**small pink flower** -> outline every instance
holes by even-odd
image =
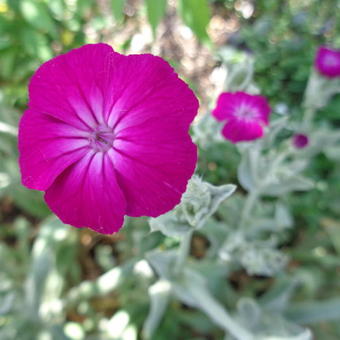
[[[316,55],[315,62],[315,66],[318,71],[323,75],[330,78],[340,77],[340,50],[333,49],[323,46],[321,46],[318,50]]]
[[[295,148],[300,149],[307,147],[309,143],[309,139],[307,135],[303,134],[297,134],[293,136],[292,142]]]
[[[264,132],[262,127],[268,125],[271,109],[265,97],[257,95],[253,95],[243,92],[237,92],[233,93],[223,93],[219,96],[216,107],[212,113],[217,120],[222,121],[227,121],[222,131],[224,137],[234,143],[246,141],[251,141],[262,137]]]
[[[168,211],[179,203],[188,181],[194,171],[197,160],[197,150],[188,133],[189,126],[197,113],[198,102],[194,94],[165,61],[149,54],[125,56],[115,52],[106,43],[84,46],[52,59],[41,66],[32,77],[29,87],[29,105],[20,122],[19,135],[20,166],[23,184],[29,188],[45,191],[45,200],[53,212],[65,223],[78,227],[88,227],[104,234],[109,234],[119,230],[123,224],[124,216],[158,216]]]

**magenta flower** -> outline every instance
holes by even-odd
[[[316,55],[315,62],[315,66],[318,71],[323,75],[330,78],[340,77],[340,50],[333,49],[323,46],[321,46],[318,50]]]
[[[271,109],[265,97],[257,95],[251,95],[244,92],[236,92],[234,93],[223,93],[219,96],[216,107],[212,113],[217,120],[222,121],[227,121],[222,131],[224,137],[234,143],[246,141],[251,141],[263,137],[263,127],[268,125]]]
[[[295,148],[300,149],[307,147],[309,143],[309,139],[307,135],[303,134],[300,133],[293,136],[292,142]]]
[[[55,58],[43,64],[32,77],[29,87],[29,105],[20,122],[19,135],[20,166],[23,184],[28,188],[45,191],[45,200],[53,212],[65,223],[78,227],[88,227],[104,234],[109,234],[119,230],[123,223],[124,216],[158,216],[168,211],[179,203],[188,181],[194,171],[197,160],[197,151],[188,133],[189,126],[197,113],[198,102],[194,94],[165,61],[149,54],[124,56],[116,52],[107,44],[87,45]]]

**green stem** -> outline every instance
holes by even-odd
[[[254,336],[242,325],[232,318],[227,310],[211,295],[205,291],[200,291],[197,286],[193,286],[192,289],[193,294],[197,299],[199,307],[218,325],[231,335],[238,340],[254,340]]]
[[[302,123],[303,129],[304,129],[308,130],[311,126],[312,122],[313,122],[316,111],[317,110],[313,107],[307,107],[304,114],[303,121],[303,125]]]
[[[259,197],[260,192],[256,189],[253,189],[248,195],[246,199],[246,201],[242,211],[240,224],[240,228],[244,228],[254,207],[256,202]]]
[[[178,251],[178,255],[176,259],[174,270],[175,274],[178,275],[182,272],[185,263],[188,256],[190,252],[192,233],[194,232],[190,231],[189,230],[184,236],[181,241],[180,246]]]
[[[270,178],[275,171],[281,164],[283,162],[287,159],[288,156],[292,155],[295,151],[295,149],[290,146],[289,146],[275,157],[272,162],[267,172],[267,175],[259,186],[260,187],[265,185],[268,183],[266,183],[269,177]]]
[[[255,188],[248,193],[241,215],[240,228],[245,228],[248,220],[254,207],[262,192],[262,188],[266,186],[268,180],[272,175],[276,168],[281,165],[281,164],[294,150],[290,147],[278,155],[272,162],[264,178],[258,182]]]

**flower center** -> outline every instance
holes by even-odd
[[[256,119],[257,114],[256,110],[248,105],[243,105],[245,104],[241,105],[236,109],[235,114],[238,118],[246,120],[253,120],[255,117]]]
[[[105,152],[109,150],[112,146],[114,139],[114,134],[111,128],[110,128],[106,126],[98,126],[95,130],[90,133],[89,137],[89,141],[90,147],[94,150],[98,152]]]

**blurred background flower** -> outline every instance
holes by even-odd
[[[321,46],[318,50],[316,55],[315,64],[316,67],[319,72],[323,75],[330,78],[339,77],[340,77],[340,50],[329,48],[325,46]]]
[[[269,117],[271,109],[265,97],[256,95],[253,95],[243,92],[228,93],[226,92],[221,94],[218,98],[216,106],[212,113],[215,118],[219,121],[226,122],[222,130],[222,135],[233,143],[245,141],[251,141],[262,137],[264,133],[264,126],[269,125]]]

